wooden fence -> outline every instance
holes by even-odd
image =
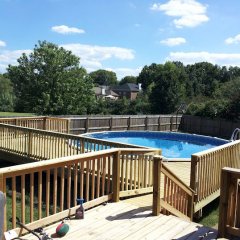
[[[153,165],[152,160],[155,153],[155,149],[108,149],[95,152],[34,163],[0,169],[0,190],[4,193],[8,200],[4,210],[4,230],[11,229],[19,230],[16,225],[16,217],[20,218],[22,222],[32,229],[45,225],[74,214],[77,208],[75,199],[80,197],[85,199],[84,206],[86,209],[110,200],[118,201],[122,193],[123,196],[129,191],[128,195],[135,194],[139,194],[146,191],[152,184],[152,171]],[[8,219],[12,216],[12,222],[8,225]]]
[[[195,191],[194,210],[196,212],[212,201],[216,198],[220,196],[220,175],[222,167],[229,167],[240,168],[240,140],[232,142],[198,153],[191,155],[191,168],[190,187]]]
[[[204,117],[185,115],[183,115],[181,119],[181,123],[179,127],[179,130],[184,132],[197,134],[206,135],[228,139],[230,139],[231,136],[235,128],[240,128],[240,121],[234,120],[236,121],[232,121],[218,118],[214,119]]]
[[[20,117],[16,118],[0,118],[0,123],[1,123],[18,126],[29,128],[39,129],[43,130],[52,131],[63,133],[69,133],[69,129],[70,125],[69,119],[63,118],[43,117]]]
[[[112,116],[102,116],[66,117],[32,117],[4,118],[0,118],[0,123],[2,123],[32,128],[59,132],[64,133],[80,134],[80,133],[100,131],[137,130],[162,131],[179,131],[204,135],[208,135],[217,137],[221,137],[226,139],[230,139],[231,135],[235,128],[240,128],[240,121],[231,121],[223,119],[214,119],[185,115],[132,115],[122,116],[114,115]]]
[[[94,116],[90,117],[70,118],[70,132],[74,134],[78,134],[87,132],[106,131],[134,130],[138,130],[161,131],[177,131],[181,121],[181,115],[129,115],[127,116],[100,116],[102,117]]]
[[[219,237],[233,239],[236,235],[236,237],[240,237],[240,181],[240,169],[228,168],[223,168],[221,174],[221,192],[220,199],[219,214],[219,218],[218,231]]]
[[[153,178],[154,176],[153,185],[153,215],[159,215],[162,207],[164,210],[165,214],[170,213],[174,215],[188,220],[192,220],[193,216],[193,211],[194,191],[188,186],[180,179],[168,169],[166,165],[162,161],[162,156],[155,156],[154,159],[154,168],[153,166],[154,171]],[[161,187],[163,190],[163,196],[161,196]]]

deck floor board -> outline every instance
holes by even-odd
[[[116,240],[155,239],[168,240],[172,239],[181,240],[195,240],[207,233],[213,231],[210,239],[216,239],[216,231],[202,226],[196,223],[186,221],[170,215],[168,216],[160,214],[159,216],[152,216],[151,208],[149,206],[141,207],[135,205],[128,201],[121,201],[117,203],[110,203],[96,207],[85,212],[85,216],[84,220],[75,220],[74,218],[66,221],[70,228],[68,233],[64,237],[58,238],[54,233],[59,222],[45,228],[45,231],[55,239],[70,240],[70,239],[105,240]],[[37,238],[29,233],[28,235],[24,236],[24,239],[29,240],[33,240]]]

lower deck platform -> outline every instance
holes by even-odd
[[[217,238],[217,231],[214,229],[208,228],[193,222],[189,222],[173,216],[168,216],[160,214],[159,216],[152,216],[152,212],[150,206],[144,206],[140,207],[128,201],[119,201],[121,202],[104,204],[85,212],[85,218],[82,220],[69,219],[64,221],[69,225],[69,231],[65,236],[60,238],[55,234],[56,228],[59,222],[44,229],[48,235],[57,240],[58,239],[69,239],[108,240],[119,240],[128,239],[132,240],[143,239],[148,239],[152,240],[155,239],[168,240],[172,239],[179,240],[193,240],[200,239],[204,240]],[[23,237],[27,240],[33,240],[37,238],[31,234],[29,234]]]

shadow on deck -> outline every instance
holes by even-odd
[[[74,219],[66,220],[66,223],[69,224],[70,229],[66,236],[62,237],[61,239],[105,239],[117,240],[130,239],[155,239],[168,240],[172,239],[179,240],[214,239],[216,239],[217,235],[217,231],[214,229],[208,228],[192,222],[186,221],[171,215],[168,216],[160,214],[159,216],[152,216],[151,208],[147,207],[138,207],[126,201],[122,201],[117,203],[110,203],[102,205],[85,212],[85,220],[76,220]],[[54,235],[56,227],[59,223],[57,223],[46,228],[45,231],[56,239],[60,239]],[[29,240],[37,238],[29,234],[23,238]]]

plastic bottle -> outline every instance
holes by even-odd
[[[80,204],[79,208],[76,210],[75,214],[75,218],[78,219],[84,219],[84,208],[82,204],[83,204],[84,200],[85,199],[76,199],[78,205],[79,204]]]

